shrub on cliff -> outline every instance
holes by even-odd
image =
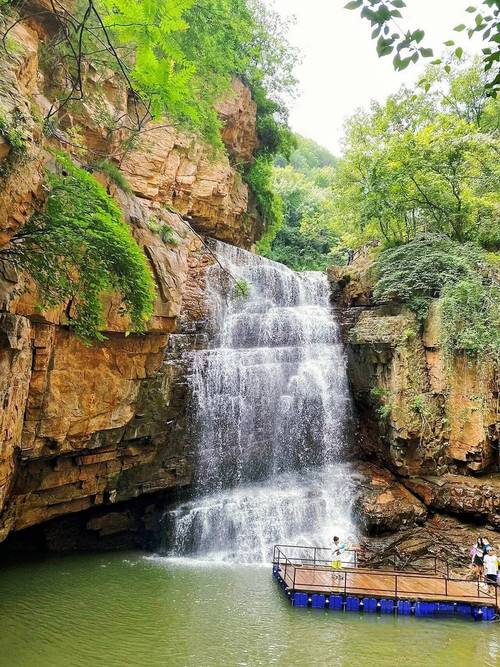
[[[377,279],[374,290],[374,296],[378,302],[395,301],[406,304],[414,311],[420,320],[425,319],[431,300],[440,296],[444,286],[474,276],[481,261],[481,252],[474,245],[460,245],[445,237],[434,235],[427,235],[402,246],[385,250],[379,256],[376,263]]]
[[[442,340],[445,351],[450,352],[460,351],[473,356],[483,357],[500,354],[500,287],[495,268],[490,265],[480,248],[472,244],[461,245],[445,237],[433,235],[427,235],[400,247],[387,249],[380,254],[376,262],[376,281],[373,294],[378,302],[393,301],[408,305],[421,322],[426,318],[431,299],[442,297]]]
[[[458,350],[475,357],[500,359],[500,283],[493,278],[489,280],[482,280],[479,275],[445,286],[442,297],[442,339],[445,350],[452,351]]]
[[[122,218],[118,206],[91,174],[73,164],[68,156],[57,152],[56,159],[58,171],[47,176],[50,189],[45,210],[33,216],[0,252],[0,259],[4,259],[28,274],[36,284],[41,308],[51,307],[68,302],[67,312],[69,324],[81,339],[103,338],[100,329],[104,323],[100,298],[103,292],[117,291],[121,295],[125,311],[130,317],[132,329],[144,332],[145,324],[152,315],[155,291],[153,279],[145,257]]]

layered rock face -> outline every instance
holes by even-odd
[[[35,290],[4,261],[0,266],[0,538],[50,519],[159,492],[180,488],[190,483],[189,443],[182,437],[186,389],[182,353],[187,347],[205,344],[197,323],[206,316],[203,303],[204,269],[214,261],[199,235],[206,235],[249,248],[261,231],[249,198],[249,192],[234,164],[249,162],[256,145],[256,107],[244,85],[235,80],[232,93],[221,104],[220,113],[225,125],[223,136],[230,157],[216,155],[197,138],[173,127],[168,120],[150,125],[124,157],[121,168],[132,190],[124,194],[103,172],[94,174],[117,200],[136,239],[149,260],[158,291],[154,312],[145,335],[128,335],[128,319],[121,314],[120,301],[114,294],[102,298],[106,314],[105,339],[87,348],[67,327],[67,305],[40,313]],[[111,73],[86,72],[90,92],[86,103],[70,105],[59,114],[58,128],[50,139],[43,136],[39,120],[52,105],[56,73],[45,72],[39,63],[43,43],[50,36],[51,22],[45,15],[18,24],[10,33],[11,50],[2,53],[0,84],[2,114],[17,120],[27,142],[23,159],[15,159],[8,141],[0,141],[0,246],[6,243],[44,201],[45,166],[51,158],[45,149],[48,144],[72,152],[76,143],[99,155],[113,155],[121,133],[109,130],[116,119],[130,113],[128,94]],[[89,518],[88,532],[104,536],[125,530],[137,519],[123,510]],[[173,241],[163,241],[150,221],[170,227]]]
[[[475,520],[499,530],[500,488],[499,458],[498,369],[491,363],[479,363],[460,354],[446,358],[440,344],[440,301],[433,302],[423,327],[419,326],[413,313],[398,305],[378,305],[373,302],[371,288],[373,281],[371,263],[365,255],[350,266],[329,271],[333,294],[343,313],[344,335],[347,346],[349,378],[365,436],[359,439],[360,455],[372,461],[377,460],[393,472],[409,491],[421,500],[430,512],[444,512]],[[383,516],[379,526],[388,525]]]

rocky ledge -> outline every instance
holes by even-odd
[[[424,325],[420,326],[413,313],[400,304],[376,304],[372,297],[373,263],[365,253],[347,267],[332,268],[329,273],[334,301],[340,309],[343,335],[348,355],[348,373],[361,431],[354,457],[368,460],[392,472],[382,472],[370,465],[365,472],[369,482],[354,509],[369,534],[391,530],[406,530],[405,523],[418,524],[437,513],[454,515],[466,523],[472,520],[499,531],[500,502],[498,386],[499,370],[492,362],[480,364],[460,354],[445,359],[440,340],[440,305],[438,300],[433,302]],[[410,492],[410,497],[405,496],[400,487]]]
[[[5,263],[0,265],[0,529],[0,541],[12,531],[20,531],[62,517],[83,513],[85,530],[92,536],[122,535],[130,508],[114,509],[119,503],[174,491],[189,485],[192,476],[189,441],[183,436],[186,400],[185,350],[205,344],[198,322],[206,316],[203,298],[205,269],[214,261],[199,234],[249,248],[262,230],[239,169],[251,161],[257,144],[256,107],[246,87],[236,79],[231,92],[219,108],[227,154],[217,155],[197,137],[175,128],[167,119],[147,125],[141,138],[125,154],[119,168],[128,184],[127,194],[105,172],[86,164],[120,205],[125,220],[149,261],[158,290],[154,313],[145,335],[129,335],[129,323],[115,294],[102,296],[105,314],[104,339],[87,348],[68,328],[66,314],[71,304],[44,311],[38,310],[36,291]],[[0,246],[6,243],[44,201],[45,166],[50,159],[49,147],[66,150],[79,163],[83,149],[88,155],[113,156],[123,136],[108,129],[119,118],[124,126],[132,105],[126,89],[112,73],[85,71],[88,94],[84,103],[64,106],[55,120],[57,127],[49,138],[42,132],[41,119],[54,101],[57,76],[44,71],[41,51],[58,27],[49,17],[50,3],[40,1],[45,9],[13,27],[8,36],[12,47],[0,54],[1,111],[6,117],[17,118],[26,138],[26,150],[22,160],[11,160],[9,143],[0,139]],[[167,226],[172,236],[164,241],[154,227]],[[131,508],[130,524],[138,526],[138,517]],[[58,534],[60,524],[50,523]],[[85,513],[95,511],[95,519]]]

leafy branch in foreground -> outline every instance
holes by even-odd
[[[377,53],[381,57],[395,53],[393,60],[394,68],[399,71],[406,69],[410,64],[418,62],[420,57],[427,58],[433,57],[433,50],[422,45],[425,35],[424,29],[402,32],[395,19],[404,18],[400,10],[406,7],[404,0],[352,0],[344,6],[350,10],[361,9],[361,16],[369,21],[373,29],[372,38],[377,40]],[[498,0],[483,0],[482,8],[470,6],[465,10],[471,14],[475,14],[474,21],[469,28],[464,24],[458,25],[453,29],[457,32],[467,31],[469,38],[476,34],[481,34],[484,42],[491,45],[483,47],[483,70],[488,73],[500,62],[500,24],[499,20],[500,8]],[[495,96],[500,88],[500,71],[493,72],[493,78],[485,84],[485,89],[491,96]],[[448,40],[445,45],[451,47],[456,47],[454,53],[457,58],[462,58],[463,48],[455,45],[454,40]],[[441,61],[438,59],[433,62],[440,65]]]
[[[36,16],[48,19],[53,27],[48,52],[49,78],[57,68],[59,90],[54,90],[56,99],[47,113],[47,120],[60,115],[67,105],[82,103],[92,93],[85,73],[91,67],[99,72],[112,70],[126,86],[129,93],[129,113],[113,119],[113,132],[124,129],[133,132],[142,132],[149,121],[167,115],[171,122],[199,133],[216,148],[223,149],[220,133],[221,124],[216,107],[221,98],[230,94],[232,78],[238,76],[248,83],[252,89],[260,87],[266,99],[276,102],[278,96],[290,94],[296,82],[291,72],[296,60],[295,51],[287,44],[277,13],[269,11],[259,0],[160,0],[132,3],[128,0],[82,0],[69,7],[58,0],[51,0],[48,8],[29,13],[30,3],[17,3],[2,33],[3,47],[7,50],[10,33],[17,24]]]
[[[122,218],[118,206],[91,174],[73,164],[65,153],[56,153],[57,172],[48,174],[49,193],[45,210],[33,216],[0,252],[0,257],[26,273],[37,285],[40,308],[48,308],[67,303],[66,313],[70,325],[78,336],[86,341],[104,338],[100,331],[104,324],[101,300],[102,293],[117,291],[122,297],[125,312],[130,317],[132,329],[141,333],[152,315],[155,294],[154,283],[146,258]]]

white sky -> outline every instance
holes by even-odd
[[[295,15],[297,21],[289,36],[290,41],[302,51],[303,62],[297,71],[299,82],[299,96],[292,106],[290,120],[293,129],[338,153],[343,123],[358,107],[367,107],[371,98],[382,101],[403,84],[412,84],[418,80],[424,67],[420,62],[399,73],[393,70],[391,56],[379,59],[375,51],[376,42],[371,40],[371,28],[369,22],[360,18],[359,10],[351,11],[344,9],[347,0],[265,0],[283,15]],[[408,7],[403,10],[404,20],[397,19],[403,30],[422,28],[427,33],[421,45],[433,47],[436,58],[442,52],[444,40],[453,39],[471,53],[480,51],[481,43],[477,38],[469,41],[465,33],[453,32],[453,27],[461,23],[470,24],[475,15],[465,13],[465,8],[474,3],[470,0],[407,0]]]

